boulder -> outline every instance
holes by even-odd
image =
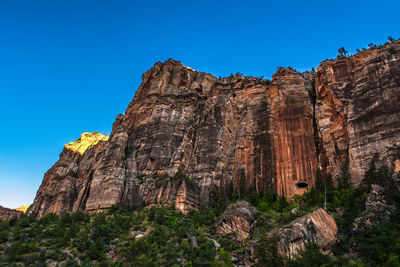
[[[338,229],[335,221],[324,209],[320,208],[312,212],[295,220],[286,226],[275,232],[279,234],[278,251],[284,256],[291,258],[298,254],[299,251],[305,250],[307,244],[315,244],[319,246],[322,252],[329,251],[337,243],[337,235]]]
[[[238,241],[242,241],[248,237],[252,232],[254,228],[255,224],[255,216],[257,213],[257,209],[245,201],[241,201],[235,203],[228,206],[224,212],[221,219],[216,223],[216,230],[218,234],[226,235],[231,238]]]

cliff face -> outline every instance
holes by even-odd
[[[106,209],[115,204],[130,206],[146,206],[154,204],[171,205],[186,213],[189,209],[194,208],[215,198],[218,193],[232,194],[232,188],[238,194],[253,190],[260,192],[270,189],[281,195],[290,197],[303,192],[315,183],[315,172],[318,165],[325,171],[337,174],[346,159],[350,158],[350,167],[354,185],[359,181],[373,153],[380,152],[392,164],[399,156],[400,141],[396,139],[400,130],[398,117],[399,83],[399,44],[394,44],[382,49],[363,52],[351,58],[321,63],[317,73],[299,73],[289,68],[280,68],[270,81],[238,74],[226,78],[218,79],[209,74],[196,71],[172,60],[157,64],[143,75],[143,81],[124,115],[117,116],[110,138],[91,145],[82,152],[72,149],[69,144],[64,148],[59,160],[46,174],[34,202],[29,211],[40,216],[49,212],[61,213],[80,210],[92,213]]]
[[[341,168],[348,159],[352,185],[356,186],[360,183],[369,164],[376,153],[387,166],[394,167],[399,161],[400,153],[400,47],[399,42],[395,44],[388,44],[381,48],[361,52],[352,57],[334,61],[325,61],[318,67],[316,79],[316,114],[322,150],[319,164],[329,173],[339,176]]]
[[[174,206],[184,212],[210,200],[220,190],[227,192],[233,187],[236,192],[254,190],[261,191],[272,189],[280,194],[290,196],[303,190],[295,186],[299,182],[313,183],[317,160],[313,129],[313,107],[310,95],[312,78],[289,69],[278,69],[271,82],[237,74],[228,78],[218,79],[208,74],[194,71],[173,60],[169,60],[164,63],[158,63],[143,75],[143,81],[125,114],[118,116],[108,141],[102,141],[81,153],[66,146],[57,163],[47,172],[30,211],[41,216],[47,212],[63,213],[69,211],[83,210],[89,212],[97,212],[116,204],[129,206],[148,205],[154,203]],[[189,172],[189,179],[173,179],[178,170]]]

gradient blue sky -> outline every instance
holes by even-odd
[[[338,48],[344,46],[350,52],[366,46],[369,42],[384,43],[389,35],[400,38],[399,1],[188,1],[70,1],[39,1],[1,0],[0,5],[0,89],[1,95],[0,114],[0,205],[13,208],[32,202],[45,172],[56,162],[64,144],[77,139],[84,131],[96,131],[109,134],[115,117],[124,112],[141,81],[141,75],[156,62],[172,58],[182,61],[187,66],[219,76],[224,76],[238,72],[249,75],[270,77],[279,66],[291,66],[302,71],[316,67],[323,59],[335,57]]]

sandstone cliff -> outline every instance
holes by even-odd
[[[279,68],[270,81],[238,74],[218,79],[209,74],[198,72],[171,59],[163,63],[157,63],[143,75],[143,81],[124,115],[117,115],[110,138],[85,147],[82,151],[66,146],[60,156],[59,160],[46,174],[34,202],[29,211],[39,216],[51,212],[60,213],[81,210],[92,213],[104,210],[115,204],[121,204],[126,206],[171,205],[185,212],[211,200],[219,193],[231,194],[231,188],[238,194],[251,190],[260,191],[270,190],[289,197],[303,192],[314,184],[317,165],[326,173],[339,174],[342,166],[349,160],[353,184],[357,185],[368,166],[369,161],[376,152],[392,167],[400,158],[399,121],[400,55],[399,43],[366,51],[349,58],[321,63],[316,73],[299,73],[289,68]]]
[[[398,40],[396,44],[387,44],[382,48],[371,49],[359,53],[351,57],[335,61],[331,60],[321,63],[317,70],[316,82],[316,118],[318,125],[318,131],[321,141],[321,150],[320,165],[325,171],[339,176],[341,167],[348,161],[351,175],[351,184],[356,187],[361,181],[368,165],[376,153],[387,166],[394,167],[400,159],[400,44]]]

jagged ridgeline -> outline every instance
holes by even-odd
[[[130,207],[141,207],[156,204],[175,207],[184,213],[222,197],[243,196],[252,192],[266,192],[271,190],[282,196],[291,197],[304,192],[315,185],[317,168],[324,179],[331,173],[334,186],[339,184],[338,178],[344,170],[348,175],[348,185],[358,187],[372,159],[377,154],[379,160],[396,171],[400,171],[400,41],[382,46],[360,52],[351,57],[324,61],[315,72],[300,73],[290,68],[279,68],[270,81],[238,74],[223,78],[217,78],[209,74],[196,71],[173,60],[157,63],[143,75],[143,80],[125,114],[118,115],[109,138],[99,134],[85,134],[76,142],[65,146],[58,160],[46,174],[34,201],[28,212],[39,218],[49,213],[61,214],[79,211],[95,213],[108,209],[115,204]]]

